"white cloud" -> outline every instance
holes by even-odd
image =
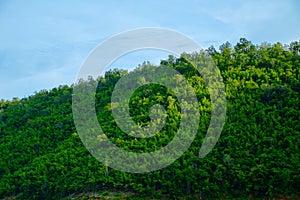
[[[260,21],[272,19],[284,16],[290,11],[292,5],[290,0],[283,1],[277,0],[270,1],[268,0],[255,0],[253,1],[238,1],[224,2],[215,6],[210,7],[202,10],[216,19],[221,21],[225,23],[237,25],[243,25],[243,24],[255,21]]]

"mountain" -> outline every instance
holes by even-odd
[[[0,198],[33,199],[58,199],[84,192],[115,191],[126,191],[142,196],[160,199],[166,196],[173,198],[181,196],[200,199],[213,198],[244,198],[249,196],[258,198],[279,197],[299,198],[300,184],[300,59],[300,42],[293,42],[289,45],[263,43],[258,46],[243,38],[235,46],[225,42],[217,51],[213,46],[203,52],[184,54],[178,58],[171,56],[161,62],[161,66],[167,66],[179,72],[183,76],[175,76],[179,84],[174,88],[179,90],[182,77],[193,87],[196,94],[200,116],[195,138],[186,152],[177,160],[166,168],[146,173],[131,173],[119,171],[97,161],[83,144],[81,136],[75,128],[72,110],[73,89],[77,85],[65,86],[41,91],[30,97],[21,99],[16,98],[11,101],[0,100]],[[91,79],[81,84],[96,84],[95,103],[98,121],[109,140],[122,149],[133,152],[151,152],[163,148],[175,138],[183,118],[180,101],[175,92],[168,87],[153,83],[149,84],[145,75],[135,80],[145,84],[135,90],[129,101],[129,114],[134,122],[143,127],[150,126],[152,117],[148,111],[153,105],[160,104],[165,110],[166,117],[164,125],[157,135],[147,138],[136,138],[123,132],[114,119],[112,111],[116,105],[111,99],[115,87],[121,77],[140,72],[146,69],[156,73],[160,67],[145,63],[132,72],[121,70],[112,70],[96,80]],[[225,124],[217,144],[205,158],[198,158],[199,150],[209,126],[212,112],[211,96],[202,76],[186,58],[201,58],[201,55],[210,55],[219,69],[225,85],[227,107]]]

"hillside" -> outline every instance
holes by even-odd
[[[9,101],[1,100],[0,105],[0,199],[11,197],[22,199],[57,199],[84,192],[119,191],[133,193],[137,195],[160,199],[166,196],[174,199],[178,196],[203,199],[219,198],[277,197],[284,196],[295,200],[300,194],[300,42],[294,42],[288,45],[269,44],[254,45],[243,37],[235,46],[225,43],[217,50],[212,46],[205,51],[211,55],[221,72],[226,89],[227,103],[226,121],[221,136],[213,150],[204,158],[198,158],[198,152],[210,122],[211,108],[210,96],[203,79],[185,59],[170,57],[160,63],[175,69],[184,76],[195,90],[199,105],[200,119],[198,132],[190,148],[176,161],[168,167],[154,172],[133,174],[114,170],[100,163],[86,150],[79,137],[74,124],[72,112],[72,86],[60,86],[49,91],[44,90],[26,98]],[[130,99],[130,114],[136,123],[143,126],[149,125],[150,119],[148,109],[153,105],[159,103],[167,110],[166,124],[158,134],[150,138],[136,139],[124,133],[116,124],[111,112],[111,97],[114,87],[122,75],[130,73],[123,70],[111,70],[97,80],[96,109],[99,123],[111,141],[121,148],[135,152],[149,152],[163,147],[173,139],[180,123],[180,105],[174,93],[167,88],[156,84],[148,84],[138,89]],[[145,63],[136,70],[147,68],[153,71],[157,68],[149,63]]]

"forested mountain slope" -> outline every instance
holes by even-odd
[[[211,106],[209,93],[202,78],[185,59],[170,57],[160,63],[175,69],[182,74],[194,88],[199,102],[200,120],[199,129],[195,140],[181,158],[166,168],[149,173],[135,174],[118,171],[105,166],[92,157],[82,143],[75,129],[72,113],[72,86],[60,86],[49,91],[43,90],[30,97],[10,101],[0,100],[0,198],[15,196],[20,199],[57,199],[82,192],[115,190],[130,191],[159,199],[166,194],[170,197],[187,196],[198,198],[248,197],[249,195],[257,197],[284,196],[296,198],[300,190],[300,42],[294,42],[289,45],[273,44],[254,45],[246,39],[241,39],[233,48],[229,43],[222,44],[217,52],[213,47],[206,49],[219,68],[226,88],[227,104],[226,122],[219,140],[213,150],[204,158],[199,158],[198,153],[210,120]],[[146,125],[150,120],[148,112],[149,107],[159,102],[168,110],[168,118],[164,127],[159,134],[147,139],[135,139],[123,133],[116,125],[111,112],[110,96],[119,78],[129,72],[122,70],[107,71],[104,77],[100,77],[96,97],[96,107],[98,119],[103,129],[113,143],[127,150],[138,152],[152,151],[165,145],[172,140],[180,122],[180,106],[174,94],[166,88],[155,84],[149,84],[138,89],[131,98],[130,105],[131,116],[137,124]],[[139,69],[155,67],[145,62]]]

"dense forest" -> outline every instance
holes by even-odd
[[[100,193],[115,191],[130,192],[142,198],[163,199],[161,198],[176,199],[180,197],[195,199],[272,198],[283,198],[300,199],[300,41],[285,45],[278,43],[273,44],[265,43],[256,46],[246,39],[242,38],[234,47],[227,41],[216,50],[213,46],[204,51],[211,56],[219,69],[225,83],[227,103],[226,120],[220,137],[215,147],[205,158],[199,158],[198,153],[208,128],[212,109],[210,95],[203,78],[183,56],[177,58],[173,56],[161,61],[161,65],[166,65],[182,74],[194,89],[197,97],[200,116],[197,134],[189,149],[174,163],[165,168],[147,173],[128,173],[113,169],[97,161],[84,146],[75,128],[72,111],[72,86],[60,86],[51,90],[42,90],[27,98],[0,101],[0,199],[57,199],[74,197],[78,194],[91,192]],[[172,90],[157,84],[147,84],[137,89],[130,99],[129,106],[130,115],[137,124],[144,126],[150,124],[149,108],[158,103],[166,109],[167,117],[164,125],[157,135],[147,138],[135,138],[126,134],[116,125],[111,110],[114,105],[111,101],[111,96],[115,86],[122,76],[132,72],[119,69],[107,71],[104,76],[92,81],[97,81],[96,106],[98,121],[108,138],[119,147],[132,152],[148,152],[161,148],[166,145],[174,138],[180,122],[180,105]],[[136,71],[145,69],[156,70],[157,67],[146,62],[137,67]],[[188,56],[197,56],[196,52]]]

